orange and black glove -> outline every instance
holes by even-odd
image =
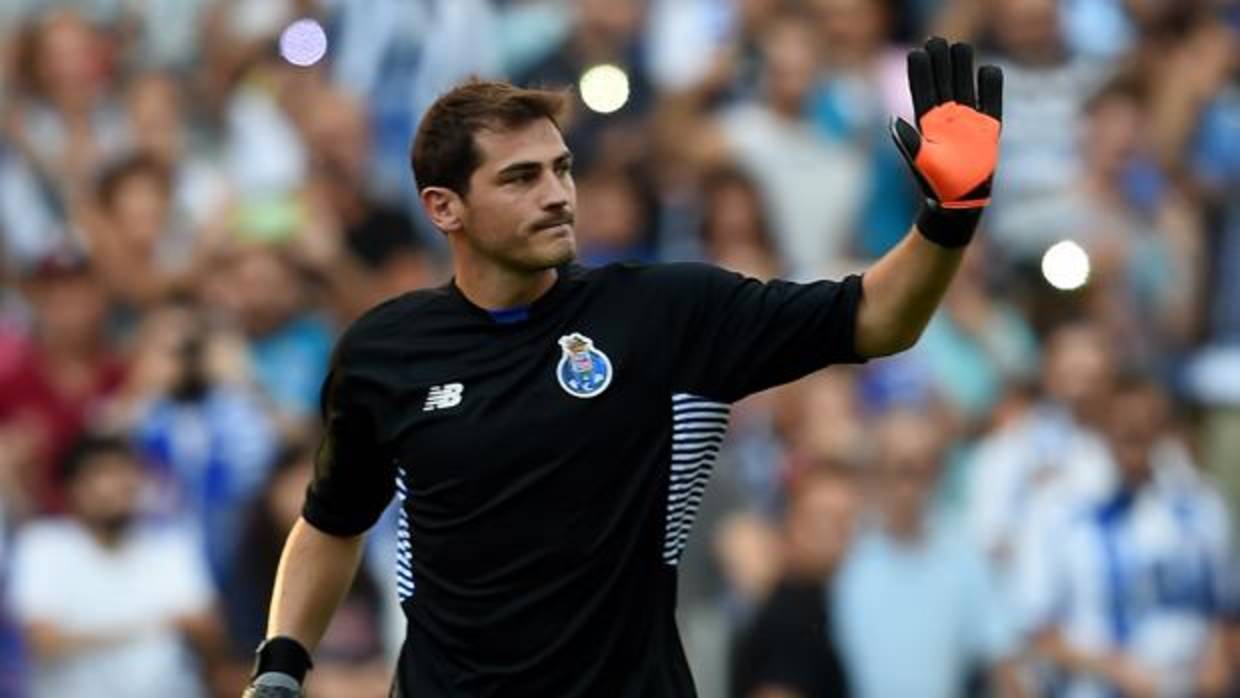
[[[975,93],[972,49],[967,43],[950,44],[938,37],[928,40],[923,48],[908,53],[908,76],[917,124],[917,129],[902,119],[893,120],[891,129],[894,140],[918,181],[925,196],[925,203],[916,225],[925,238],[946,247],[962,247],[970,241],[984,207],[989,203],[991,186],[997,160],[1000,129],[1003,75],[999,67],[988,65],[979,68]]]

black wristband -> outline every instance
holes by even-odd
[[[270,672],[278,672],[291,676],[301,683],[309,669],[314,667],[309,653],[303,645],[293,638],[285,636],[275,636],[262,642],[257,649],[254,671],[251,678]]]
[[[916,226],[924,237],[934,243],[947,248],[958,248],[966,246],[971,240],[982,213],[983,208],[959,209],[946,209],[931,201],[927,201],[917,219]]]

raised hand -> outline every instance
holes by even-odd
[[[964,43],[951,44],[936,36],[908,54],[908,74],[917,127],[901,119],[893,120],[891,129],[894,141],[920,184],[930,210],[969,212],[973,214],[941,217],[929,226],[920,225],[922,232],[936,242],[952,248],[968,243],[981,209],[989,203],[991,183],[997,162],[1002,104],[1003,72],[996,66],[985,65],[978,71],[975,91],[972,48]]]

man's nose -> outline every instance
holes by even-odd
[[[570,202],[570,188],[568,184],[552,172],[545,180],[545,184],[542,188],[540,205],[545,209],[555,209],[567,207]]]

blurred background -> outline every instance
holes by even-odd
[[[471,74],[575,89],[575,110],[563,126],[576,158],[583,262],[705,260],[761,278],[822,279],[862,269],[905,235],[919,202],[885,129],[893,114],[911,118],[903,55],[931,33],[969,42],[1007,74],[1001,163],[989,212],[941,309],[914,350],[856,368],[838,367],[742,401],[680,567],[680,626],[702,697],[1240,696],[1240,644],[1235,517],[1240,479],[1240,3],[1201,0],[8,0],[0,4],[0,697],[238,696],[259,638],[282,540],[298,514],[316,440],[318,390],[335,336],[368,306],[390,295],[448,280],[445,244],[419,213],[407,155],[420,114],[439,93]],[[386,518],[374,532],[362,573],[325,639],[309,684],[312,698],[381,698],[404,630],[394,597],[394,526]]]

